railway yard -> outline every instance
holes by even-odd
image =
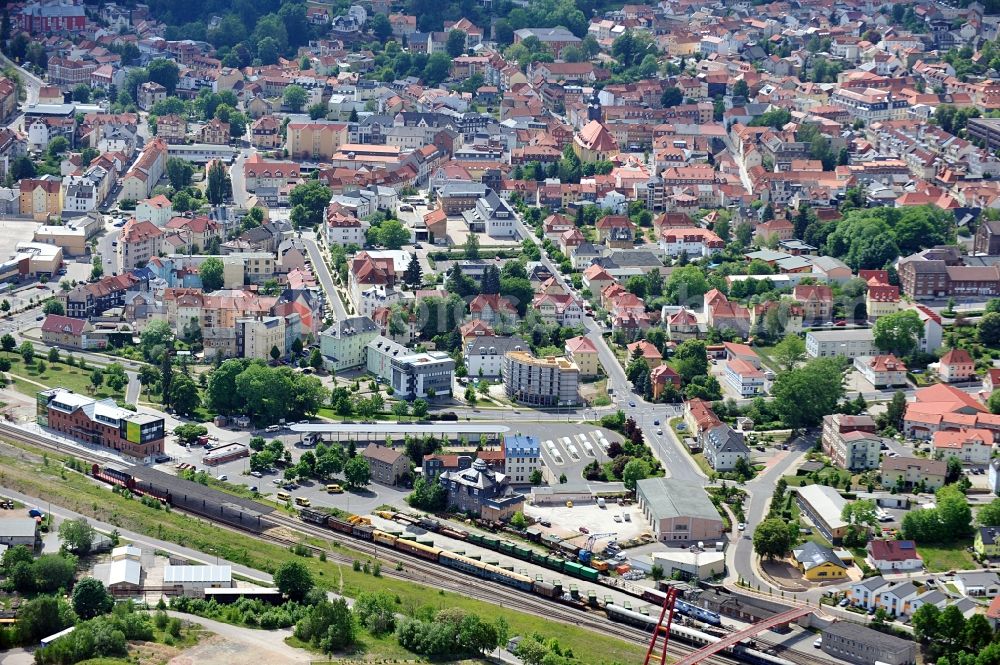
[[[503,540],[494,536],[404,514],[384,512],[363,517],[341,514],[337,517],[308,508],[295,517],[269,505],[224,493],[147,467],[119,469],[103,460],[74,450],[74,454],[92,464],[90,475],[100,482],[128,487],[136,493],[151,495],[183,511],[283,546],[293,546],[305,537],[314,553],[325,552],[326,560],[338,564],[351,564],[354,558],[338,550],[339,544],[367,554],[381,563],[384,577],[433,586],[530,614],[618,637],[635,645],[646,646],[660,609],[660,595],[650,587],[612,588],[601,583],[596,571],[557,554]],[[676,657],[746,625],[740,622],[697,607],[693,602],[679,604],[668,653]],[[765,634],[707,662],[751,662],[775,665],[817,662],[793,651],[783,649]],[[0,434],[30,445],[66,452],[48,440],[0,425]],[[466,575],[478,578],[472,585]]]

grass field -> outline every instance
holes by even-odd
[[[970,570],[978,567],[971,553],[966,549],[972,545],[972,539],[966,538],[944,546],[934,546],[918,545],[917,550],[923,560],[928,572],[943,572],[951,570]]]
[[[44,355],[36,355],[33,365],[26,365],[20,355],[12,353],[4,355],[12,362],[10,373],[23,377],[50,387],[60,386],[81,394],[91,395],[99,399],[109,397],[121,400],[124,396],[124,391],[114,392],[107,385],[102,385],[95,394],[90,392],[91,387],[90,376],[95,365],[88,363],[87,369],[72,367],[63,363],[52,363],[47,360]],[[18,391],[33,397],[40,389],[36,385],[14,379],[14,386]],[[40,358],[44,360],[46,367],[45,371],[40,373],[37,364]],[[65,353],[61,356],[66,357]]]
[[[411,612],[422,606],[437,608],[458,607],[491,619],[503,614],[511,627],[511,634],[529,634],[535,632],[558,639],[561,644],[572,644],[577,657],[592,663],[612,661],[638,662],[644,650],[610,636],[503,608],[458,594],[408,582],[373,576],[330,561],[298,557],[283,547],[224,529],[213,524],[172,511],[147,507],[137,501],[122,498],[93,483],[81,474],[67,469],[51,454],[46,464],[39,451],[28,446],[0,444],[0,485],[31,496],[42,497],[54,504],[117,526],[224,558],[260,570],[272,572],[282,563],[291,560],[301,561],[307,566],[320,586],[354,598],[360,591],[385,591],[398,597],[401,611]],[[335,550],[362,561],[374,560],[372,554],[337,545]],[[303,541],[331,548],[331,543],[306,537]],[[25,449],[36,454],[24,455]]]

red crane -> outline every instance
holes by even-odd
[[[669,640],[670,629],[675,610],[674,606],[677,595],[677,587],[670,586],[667,590],[659,619],[655,625],[649,647],[645,658],[644,665],[651,665],[651,661],[660,665],[666,665],[666,657],[667,647]],[[658,639],[662,634],[663,642],[661,650],[657,660],[653,660],[653,656]],[[663,622],[666,616],[666,623]]]

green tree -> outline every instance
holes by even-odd
[[[33,566],[36,590],[45,593],[51,593],[63,589],[68,589],[74,578],[77,560],[75,556],[59,554],[44,554],[37,558]]]
[[[788,372],[793,370],[805,357],[805,343],[798,335],[789,333],[772,349],[772,356],[778,365],[780,372]]]
[[[940,616],[940,609],[936,606],[930,603],[924,603],[913,614],[911,618],[911,624],[914,630],[914,637],[920,642],[925,643],[933,641],[937,639],[939,632],[939,628],[938,624]]]
[[[817,358],[801,367],[778,375],[772,387],[773,407],[787,426],[794,428],[816,426],[824,416],[834,412],[844,392],[841,364],[840,359],[830,358]]]
[[[300,112],[308,100],[308,94],[302,86],[295,84],[291,84],[285,88],[283,95],[283,103],[294,113]]]
[[[22,604],[19,608],[17,630],[22,643],[37,643],[43,638],[56,633],[72,625],[75,621],[73,610],[67,602],[54,596],[39,596]]]
[[[699,302],[704,294],[709,290],[708,282],[702,269],[694,264],[676,268],[671,272],[666,285],[666,292],[672,303],[684,305]]]
[[[403,281],[412,288],[419,286],[422,282],[422,269],[416,254],[415,252],[411,257],[403,276]]]
[[[201,404],[201,397],[197,386],[191,378],[183,374],[179,374],[172,384],[170,390],[170,403],[177,412],[184,416],[189,417],[193,415]]]
[[[172,157],[167,160],[166,167],[167,174],[171,185],[175,190],[179,190],[188,187],[191,183],[194,172],[192,164],[187,160],[175,157]]]
[[[92,259],[92,267],[89,280],[94,281],[100,280],[104,273],[103,264],[100,254],[95,254]]]
[[[179,66],[174,61],[161,58],[156,58],[147,65],[146,70],[149,80],[158,83],[167,89],[168,95],[173,95],[179,80]]]
[[[996,346],[1000,345],[1000,313],[990,312],[982,316],[977,327],[977,337],[980,342],[989,346]]]
[[[451,64],[451,59],[447,53],[441,52],[436,52],[428,57],[427,61],[422,73],[422,77],[425,84],[430,87],[437,87],[448,75]]]
[[[91,94],[91,90],[89,86],[81,83],[74,87],[72,91],[72,100],[85,104],[90,102]]]
[[[448,34],[446,42],[446,51],[451,58],[455,58],[459,56],[464,52],[467,35],[464,31],[456,29],[452,29]]]
[[[919,339],[923,337],[924,331],[923,325],[916,311],[912,310],[904,310],[878,318],[873,329],[874,342],[877,348],[884,352],[890,352],[900,356],[909,355],[916,347]]]
[[[1000,414],[1000,389],[995,389],[986,402],[991,414]]]
[[[202,262],[199,268],[199,274],[201,279],[203,292],[212,292],[221,289],[224,284],[224,265],[221,259],[214,257],[209,257]]]
[[[362,487],[370,484],[370,467],[368,462],[363,456],[357,455],[346,462],[344,470],[345,481],[349,487]]]
[[[207,179],[206,197],[211,205],[221,205],[229,194],[231,187],[230,177],[225,166],[221,161],[217,160],[209,167]],[[254,208],[251,213],[260,209]]]
[[[96,393],[104,382],[104,375],[102,371],[99,367],[95,367],[90,374],[90,384],[92,392]]]
[[[373,34],[379,42],[384,43],[392,36],[392,27],[388,19],[384,14],[376,13],[369,22],[369,26]]]
[[[326,209],[332,196],[331,190],[317,180],[310,180],[296,186],[290,193],[290,203],[292,207],[291,219],[296,228],[309,227],[314,227],[323,221]]]
[[[158,361],[164,350],[173,337],[173,330],[167,322],[162,320],[157,320],[149,323],[140,336],[140,348],[145,359],[154,362]]]
[[[782,557],[787,553],[792,545],[790,532],[784,520],[777,518],[769,518],[764,520],[755,528],[753,536],[753,544],[754,550],[759,556],[766,557],[770,559]]]
[[[311,351],[309,359],[309,364],[313,369],[318,371],[322,369],[324,365],[323,355],[319,349],[316,348]]]
[[[380,225],[371,227],[368,233],[368,239],[371,244],[382,245],[388,249],[397,250],[409,242],[411,237],[408,229],[399,221],[395,219],[383,221]]]
[[[79,617],[86,620],[101,615],[110,613],[114,606],[114,599],[107,591],[102,581],[89,577],[82,580],[75,585],[72,596],[73,609]]]
[[[59,530],[59,539],[67,549],[80,555],[84,555],[88,554],[92,546],[96,533],[94,529],[84,516],[79,518],[70,520],[64,520],[61,524]]]
[[[707,375],[709,365],[705,343],[700,340],[686,340],[679,345],[674,355],[674,366],[685,383],[692,381],[695,377]]]
[[[44,314],[49,315],[55,314],[61,316],[65,314],[65,310],[61,301],[54,299],[46,300],[43,310]]]
[[[648,477],[650,470],[648,465],[644,460],[638,459],[631,459],[625,466],[622,472],[622,478],[625,488],[630,491],[635,491],[637,481]]]
[[[9,333],[5,333],[0,339],[0,348],[5,352],[9,353],[13,351],[16,347],[16,341],[14,337]]]
[[[475,260],[480,257],[480,244],[478,234],[470,232],[468,235],[464,244],[464,254],[466,259]]]
[[[273,576],[276,587],[291,600],[300,601],[304,599],[308,593],[314,586],[314,582],[308,568],[302,563],[298,561],[288,561],[279,565]]]
[[[427,416],[429,404],[424,400],[418,399],[413,402],[412,409],[412,415],[418,419],[422,419]]]
[[[35,352],[33,344],[29,341],[25,341],[19,347],[18,351],[26,365],[30,365],[34,361]]]
[[[665,108],[671,108],[680,105],[683,101],[683,93],[675,86],[666,86],[661,96],[661,105]]]

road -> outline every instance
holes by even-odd
[[[255,154],[256,150],[252,147],[243,150],[236,156],[230,169],[230,176],[232,185],[233,197],[233,201],[238,208],[245,208],[249,198],[249,194],[247,190],[243,170],[243,165],[247,158]]]
[[[339,321],[349,318],[334,282],[331,272],[324,258],[323,252],[319,246],[314,232],[308,231],[302,233],[302,238],[307,249],[314,273],[318,277],[321,286],[326,295],[328,304],[333,308],[335,319]]]
[[[754,555],[752,541],[755,526],[765,519],[777,480],[788,473],[800,464],[806,452],[810,450],[819,436],[819,432],[812,432],[794,440],[789,446],[789,450],[778,454],[784,456],[776,463],[770,466],[743,487],[748,494],[748,501],[744,511],[746,518],[746,530],[727,549],[726,555],[730,581],[734,583],[738,577],[748,581],[753,586],[765,589],[771,586],[756,574],[753,565]],[[813,602],[817,602],[823,591],[818,589],[798,595],[804,600],[808,598]]]
[[[141,384],[138,378],[138,373],[131,371],[126,372],[129,382],[126,388],[125,399],[127,404],[137,405],[139,396],[141,389]]]
[[[24,106],[35,105],[38,101],[40,87],[44,85],[43,81],[34,75],[19,66],[2,54],[0,54],[0,61],[4,66],[9,65],[15,68],[21,76],[25,90],[26,98],[24,102]],[[16,127],[26,130],[22,125],[23,109],[17,116],[10,121],[9,126]]]
[[[654,404],[646,401],[634,391],[614,353],[603,336],[601,327],[590,317],[584,317],[583,322],[587,336],[595,345],[601,363],[608,377],[608,389],[612,390],[617,405],[641,427],[648,443],[670,477],[688,480],[706,480],[704,475],[694,460],[672,434],[666,424],[669,419],[678,416],[682,407],[675,404]],[[542,253],[541,261],[567,292],[572,292],[572,289],[558,269],[548,258],[537,236],[525,226],[519,215],[515,223],[521,238],[530,238]],[[654,421],[659,421],[661,425],[655,425]],[[664,434],[656,434],[661,429]]]
[[[753,192],[752,183],[748,174],[745,163],[740,152],[737,151],[731,138],[727,133],[724,137],[724,141],[729,152],[739,168],[741,182],[749,194]]]

